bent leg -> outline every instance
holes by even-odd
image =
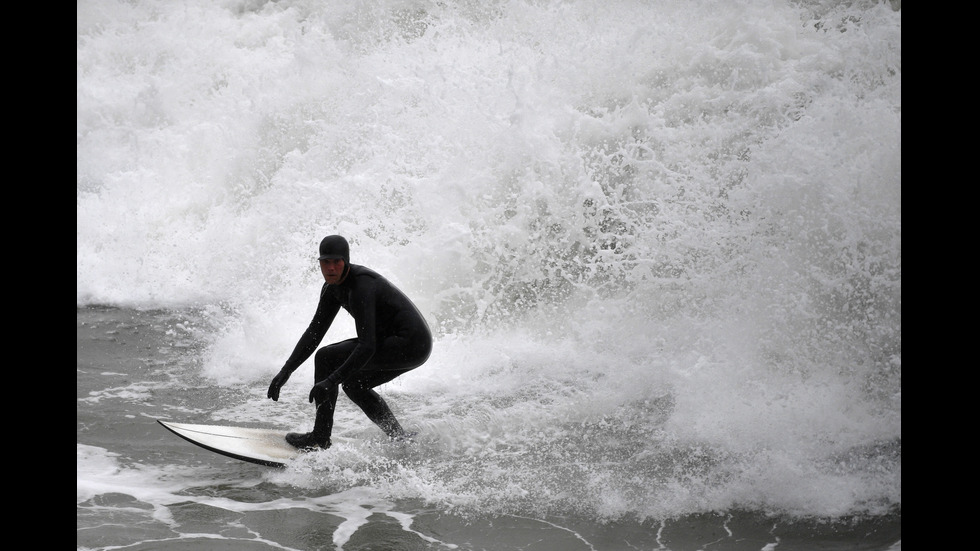
[[[289,433],[286,438],[288,442],[298,448],[330,448],[334,411],[339,392],[338,385],[333,385],[317,395],[315,403],[316,411],[313,432],[303,434],[297,433]],[[335,370],[341,366],[356,345],[356,340],[349,340],[333,344],[322,348],[316,353],[314,381],[322,380]]]
[[[332,430],[334,412],[336,403],[338,396],[338,386],[334,385],[327,389],[322,401],[317,400],[314,427],[311,435],[314,441],[318,443],[321,447],[329,447]]]
[[[369,419],[381,428],[389,438],[395,439],[405,437],[406,433],[383,398],[373,389],[417,367],[426,361],[432,346],[411,347],[413,343],[399,337],[389,337],[380,351],[363,371],[343,384],[344,392],[353,402],[359,406]]]
[[[398,438],[403,437],[407,434],[400,425],[384,399],[372,388],[364,386],[357,381],[343,384],[345,393],[353,402],[359,406],[369,419],[382,429],[389,438]]]
[[[373,389],[417,367],[426,361],[431,351],[431,341],[414,341],[393,335],[387,339],[369,363],[360,371],[343,383],[345,394],[377,425],[392,439],[407,436],[385,401]],[[342,365],[357,346],[357,339],[349,339],[321,348],[315,355],[315,381],[322,381]],[[324,396],[317,398],[317,412],[313,435],[319,441],[326,440],[328,447],[332,428],[334,410],[338,393],[338,385],[333,385]]]

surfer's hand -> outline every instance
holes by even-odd
[[[318,404],[325,400],[315,400],[319,396],[323,396],[326,392],[326,388],[323,387],[317,384],[312,387],[309,397],[309,402],[312,403],[316,402]]]
[[[274,378],[271,383],[266,396],[274,401],[278,401],[281,387],[286,383],[290,376],[290,374],[286,369],[282,369]]]

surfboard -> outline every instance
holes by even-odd
[[[166,422],[158,419],[158,423],[178,436],[198,446],[213,452],[242,461],[273,467],[285,467],[286,462],[297,457],[301,452],[285,441],[285,431],[270,429]]]

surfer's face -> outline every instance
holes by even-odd
[[[339,283],[344,272],[345,263],[343,259],[324,259],[319,261],[322,275],[328,284],[335,284]]]

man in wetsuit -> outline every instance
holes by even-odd
[[[427,360],[432,348],[432,337],[428,325],[419,311],[407,296],[379,274],[363,266],[349,263],[349,243],[338,234],[324,237],[319,246],[319,263],[325,282],[321,290],[318,306],[311,322],[282,368],[272,381],[267,396],[277,402],[280,390],[293,372],[316,350],[342,306],[355,320],[357,337],[320,348],[315,357],[315,382],[308,399],[316,405],[314,428],[310,433],[288,433],[285,440],[301,450],[325,449],[330,446],[334,410],[340,385],[355,404],[392,439],[397,440],[410,436],[404,431],[383,399],[373,389],[422,364]]]

